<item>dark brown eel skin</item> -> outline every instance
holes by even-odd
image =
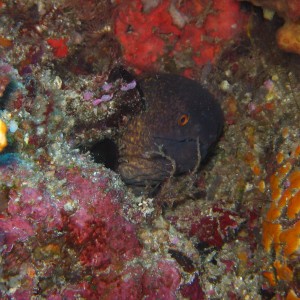
[[[130,120],[119,138],[119,165],[118,170],[124,182],[138,192],[141,188],[157,186],[167,178],[198,170],[200,164],[207,155],[208,151],[217,141],[222,132],[224,121],[223,113],[218,103],[210,93],[197,82],[178,75],[166,74],[157,74],[146,77],[138,82],[144,98],[146,109]]]

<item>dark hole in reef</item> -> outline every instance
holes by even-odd
[[[117,169],[118,163],[118,149],[116,143],[112,140],[108,138],[106,138],[94,144],[89,148],[83,149],[89,151],[94,161],[94,162],[103,164],[106,167],[111,169],[115,171]]]
[[[262,300],[269,300],[274,299],[275,294],[274,291],[261,289],[260,291],[261,297],[262,295]]]
[[[208,243],[204,242],[198,242],[195,246],[198,251],[200,255],[205,255],[205,256],[211,253],[215,250],[216,250],[216,248],[212,246],[211,247]]]
[[[193,261],[188,257],[181,252],[173,249],[169,249],[168,252],[170,253],[171,257],[175,259],[178,263],[178,264],[182,266],[185,272],[191,273],[195,271],[196,270],[193,264]]]

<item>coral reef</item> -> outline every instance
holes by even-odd
[[[5,186],[5,194],[1,196],[2,206],[0,225],[1,233],[1,250],[5,261],[2,267],[2,277],[14,277],[14,280],[1,285],[1,297],[9,296],[18,299],[23,299],[36,293],[50,298],[55,296],[72,298],[78,296],[94,299],[105,297],[110,298],[128,299],[129,295],[135,295],[133,299],[139,299],[143,295],[147,295],[151,298],[158,294],[163,295],[172,299],[180,282],[180,276],[179,272],[174,264],[165,260],[156,258],[157,266],[153,265],[150,269],[143,267],[137,259],[142,260],[142,248],[137,238],[136,226],[131,223],[121,216],[120,202],[124,196],[122,191],[112,185],[115,180],[113,176],[97,166],[49,168],[48,172],[42,177],[39,170],[33,170],[32,166],[22,167],[17,164],[9,167],[1,166],[2,191]],[[95,275],[91,277],[91,273],[87,270],[92,270]],[[20,257],[12,262],[13,257]]]
[[[225,117],[229,127],[225,132],[224,139],[232,142],[238,138],[240,143],[234,155],[240,156],[240,165],[233,165],[231,176],[224,182],[224,175],[214,181],[217,183],[205,191],[210,195],[217,195],[227,202],[231,201],[224,192],[232,180],[236,181],[235,188],[230,194],[235,200],[240,199],[240,204],[232,203],[233,208],[239,207],[238,216],[245,219],[240,225],[236,240],[240,239],[246,223],[247,236],[253,236],[256,242],[247,250],[247,256],[239,255],[239,259],[244,259],[253,266],[249,254],[258,246],[254,253],[262,260],[260,266],[266,279],[262,286],[262,295],[266,297],[281,297],[291,299],[299,297],[298,279],[299,242],[297,236],[297,223],[299,219],[298,198],[299,144],[299,104],[298,100],[299,90],[299,71],[292,66],[300,59],[296,56],[286,56],[275,49],[270,56],[265,55],[262,60],[255,60],[256,64],[246,72],[241,66],[241,59],[248,67],[253,57],[248,57],[248,49],[242,44],[240,55],[230,53],[224,54],[228,75],[228,79],[220,78],[219,83],[220,88],[228,95],[225,104]],[[273,26],[266,29],[264,44],[257,36],[261,23],[251,33],[251,42],[260,46],[255,49],[254,55],[258,56],[262,53],[268,51],[274,43],[276,21]],[[264,253],[259,250],[260,239],[255,232],[257,226],[261,227],[262,235],[261,239]],[[244,128],[243,136],[237,137],[235,128]],[[232,164],[235,160],[228,152],[225,159]],[[232,74],[241,79],[232,85]],[[213,168],[219,169],[218,175],[224,167],[216,164]],[[246,114],[241,118],[242,111],[241,107],[245,107]],[[234,134],[231,139],[228,135],[232,129]],[[243,91],[244,95],[240,99],[238,94]],[[227,144],[224,150],[228,150],[232,147]],[[233,176],[235,170],[240,170],[244,171],[236,171],[239,176]],[[243,90],[241,82],[246,83]],[[260,217],[263,223],[258,225]],[[274,129],[279,131],[274,135]],[[278,61],[278,65],[272,63]],[[259,265],[257,261],[253,264]]]
[[[120,1],[97,0],[13,1],[0,1],[0,99],[1,138],[5,138],[0,156],[0,299],[8,299],[172,299],[296,299],[300,297],[299,284],[299,101],[300,89],[299,56],[283,53],[275,47],[278,24],[275,19],[265,22],[259,14],[253,14],[244,33],[248,14],[240,10],[239,1],[228,0],[216,1]],[[218,100],[224,112],[225,126],[219,143],[201,164],[200,171],[164,179],[162,191],[153,197],[145,194],[136,197],[122,181],[114,167],[118,162],[118,150],[115,141],[142,109],[147,109],[139,77],[132,74],[131,69],[141,72],[151,71],[183,74],[200,83]],[[299,18],[290,11],[286,10],[285,18]]]
[[[175,294],[182,278],[175,264],[163,258],[155,257],[151,268],[142,267],[143,254],[141,245],[137,238],[136,227],[122,217],[120,204],[124,195],[117,186],[111,186],[116,179],[112,179],[113,174],[108,174],[104,168],[100,170],[98,166],[50,168],[45,177],[37,170],[32,170],[32,166],[25,167],[14,165],[1,168],[2,180],[5,184],[5,193],[1,194],[2,205],[0,226],[1,230],[1,250],[5,261],[2,267],[2,276],[14,278],[14,280],[1,285],[1,297],[6,300],[5,295],[18,299],[26,299],[32,295],[38,294],[51,299],[66,297],[70,299],[80,296],[89,299],[110,298],[127,299],[141,299],[143,295],[155,299],[158,295],[175,300]],[[20,257],[12,263],[13,257]]]

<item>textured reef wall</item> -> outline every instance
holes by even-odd
[[[259,8],[235,0],[181,1],[70,0],[58,1],[0,1],[0,298],[5,299],[200,299],[299,299],[300,218],[300,85],[299,56],[283,52],[277,46],[276,33],[284,21],[298,20],[298,7],[287,0],[288,6],[281,6],[282,1],[254,1],[260,5],[279,13],[266,23]],[[200,167],[200,172],[167,179],[155,197],[135,196],[121,180],[114,167],[117,162],[114,143],[130,119],[145,108],[136,75],[149,72],[162,72],[180,74],[198,81],[217,98],[224,112],[225,124],[223,135],[211,154]],[[295,40],[295,33],[290,31],[291,38]]]
[[[300,17],[300,2],[296,0],[249,0],[255,5],[263,7],[263,12],[265,19],[271,20],[276,12],[281,17],[285,20],[284,25],[278,29],[277,34],[277,42],[279,47],[283,50],[289,52],[300,54],[300,45],[298,37],[300,33],[300,27],[299,23]]]

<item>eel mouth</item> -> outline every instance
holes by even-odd
[[[159,137],[157,136],[153,138],[158,143],[155,143],[151,150],[139,153],[139,155],[129,154],[122,156],[119,159],[120,164],[118,170],[123,180],[128,186],[157,186],[165,180],[169,178],[175,177],[185,173],[191,172],[193,174],[198,171],[201,161],[200,141],[199,137],[195,138],[189,138],[179,139]],[[192,153],[188,153],[190,149]]]
[[[159,184],[165,179],[171,176],[172,170],[172,163],[168,159],[157,154],[151,154],[147,153],[144,158],[139,156],[135,157],[134,156],[121,158],[117,172],[121,175],[122,179],[127,185],[132,186],[154,186]]]
[[[178,138],[178,139],[159,136],[154,136],[154,140],[160,141],[157,144],[163,145],[159,147],[160,155],[168,159],[172,162],[173,171],[172,176],[176,175],[180,175],[184,173],[190,172],[194,173],[198,171],[200,166],[201,161],[205,158],[207,151],[204,144],[200,142],[200,137],[193,138],[189,137],[185,138]]]

